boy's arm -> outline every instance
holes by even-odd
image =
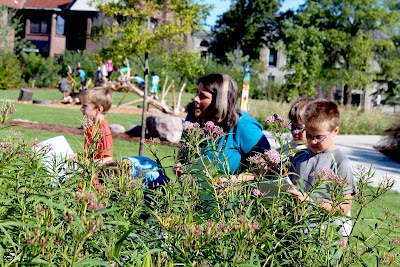
[[[348,214],[351,209],[353,196],[352,194],[345,194],[344,197],[345,202],[343,202],[339,205],[336,207],[332,207],[332,201],[328,200],[318,201],[319,202],[314,202],[314,204],[319,206],[329,212],[333,211],[333,213],[341,212],[344,215]],[[305,195],[299,191],[294,189],[288,189],[287,192],[292,194],[296,196],[301,202],[305,201],[308,202],[312,202],[311,198],[307,195]]]

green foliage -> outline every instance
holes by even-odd
[[[182,37],[191,33],[196,30],[200,29],[200,23],[208,12],[209,7],[190,0],[174,0],[167,3],[160,1],[149,1],[145,2],[133,1],[122,1],[98,5],[99,9],[109,15],[115,18],[111,27],[104,28],[103,35],[110,39],[111,46],[99,51],[99,56],[103,58],[121,59],[135,57],[137,62],[141,62],[141,69],[148,68],[145,61],[149,58],[161,56],[168,60],[165,65],[170,68],[174,67],[173,71],[176,71],[181,79],[185,78],[189,75],[194,75],[202,73],[202,67],[198,65],[194,54],[186,52],[186,46]]]
[[[288,56],[288,63],[287,68],[296,72],[289,78],[288,90],[297,91],[291,95],[317,95],[313,89],[317,85],[325,84],[329,87],[339,84],[344,84],[346,89],[345,101],[349,106],[351,102],[351,90],[364,88],[375,79],[376,74],[373,70],[371,65],[378,48],[388,44],[386,34],[393,25],[399,15],[397,11],[388,9],[377,0],[327,1],[317,1],[309,0],[300,9],[298,15],[289,19],[284,22],[283,38]]]
[[[21,85],[21,81],[22,71],[20,66],[20,62],[17,57],[17,56],[10,52],[4,50],[0,50],[0,89],[7,89],[15,87]]]
[[[23,67],[23,78],[27,84],[33,84],[38,87],[54,87],[57,83],[60,78],[59,73],[61,67],[55,62],[53,58],[44,58],[39,54],[33,53],[29,53],[21,52],[21,59]]]
[[[339,215],[327,213],[315,206],[311,207],[306,203],[296,203],[283,191],[276,199],[268,199],[254,189],[254,185],[239,182],[235,183],[226,182],[226,174],[220,172],[208,162],[198,162],[200,169],[193,168],[179,178],[171,175],[171,182],[161,190],[146,190],[141,179],[131,179],[129,166],[120,163],[115,167],[101,168],[85,156],[95,153],[95,148],[89,148],[85,151],[78,151],[76,159],[63,158],[59,162],[50,160],[50,165],[44,164],[48,150],[26,140],[20,133],[9,131],[7,137],[1,139],[0,164],[0,235],[1,239],[0,260],[2,266],[28,265],[39,266],[168,266],[176,265],[189,266],[344,266],[398,263],[399,239],[399,217],[398,210],[385,209],[382,217],[367,216],[367,209],[388,192],[393,183],[389,180],[384,180],[379,188],[368,187],[373,172],[357,170],[358,192],[354,199],[353,222],[363,230],[352,233],[349,244],[345,245],[338,235],[333,222]],[[193,159],[197,153],[201,153],[200,143],[207,140],[214,140],[215,134],[210,132],[208,136],[195,131],[187,136],[188,159]],[[159,150],[155,143],[148,146],[155,156]],[[261,180],[268,178],[260,174],[256,179]],[[334,192],[341,192],[339,188],[333,187]],[[145,193],[149,201],[143,202]],[[366,219],[361,221],[361,213]],[[206,129],[197,129],[206,133]],[[309,226],[310,221],[316,226]]]
[[[341,116],[340,133],[343,134],[360,134],[383,135],[386,129],[388,129],[394,120],[394,116],[387,115],[377,110],[365,111],[363,112],[355,108],[347,109],[340,107]],[[249,107],[250,105],[250,114],[263,124],[266,118],[264,114],[273,114],[275,113],[282,114],[287,120],[290,107],[290,104],[282,102],[268,101],[250,100]]]
[[[250,57],[250,59],[259,59],[260,48],[267,43],[266,33],[269,29],[279,8],[280,3],[276,0],[260,0],[254,1],[237,0],[233,1],[229,10],[223,14],[217,21],[213,29],[215,36],[215,41],[212,43],[210,51],[219,59],[224,63],[226,63],[227,57],[226,53],[232,52],[237,49],[242,50],[245,55]]]
[[[89,53],[85,51],[68,51],[68,49],[65,53],[62,64],[62,69],[64,72],[68,71],[68,66],[72,67],[73,75],[74,76],[78,78],[79,74],[76,70],[79,64],[81,66],[83,70],[85,70],[88,79],[90,78],[94,79],[95,73],[97,70],[98,65],[97,61],[95,61],[94,55]]]

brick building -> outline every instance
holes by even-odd
[[[29,41],[36,46],[38,52],[45,56],[53,56],[63,54],[65,50],[92,50],[97,49],[97,44],[90,39],[93,25],[99,24],[99,13],[97,9],[89,5],[90,0],[0,0],[0,4],[6,6],[10,9],[16,9],[16,13],[21,19],[22,28],[21,37]]]

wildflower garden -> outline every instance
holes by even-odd
[[[42,162],[47,148],[32,149],[37,141],[28,140],[3,125],[1,131],[7,131],[7,137],[1,141],[0,162],[0,261],[2,266],[340,266],[397,266],[400,241],[399,237],[400,217],[398,211],[380,207],[382,213],[367,220],[362,215],[369,209],[378,209],[375,203],[389,194],[393,181],[385,178],[377,189],[368,185],[374,170],[356,169],[358,192],[354,199],[352,214],[354,229],[348,241],[337,234],[337,228],[332,222],[338,218],[338,214],[331,214],[307,203],[296,202],[283,191],[276,198],[270,198],[257,189],[257,183],[275,177],[285,177],[289,168],[287,157],[271,151],[249,159],[256,175],[256,183],[227,182],[228,174],[215,167],[224,163],[198,160],[204,141],[209,143],[208,150],[217,153],[215,148],[216,140],[223,134],[220,128],[208,123],[203,130],[197,124],[184,124],[183,148],[182,155],[188,164],[182,166],[186,173],[180,177],[169,175],[171,180],[166,186],[152,190],[146,188],[140,179],[132,179],[124,165],[102,169],[89,157],[84,157],[84,151],[78,153],[76,159],[67,159],[61,164],[70,166],[61,176],[46,167]],[[333,192],[333,204],[339,204],[342,200],[340,181],[335,175],[322,171],[314,175],[317,180],[314,190],[328,182]],[[278,138],[285,129],[285,122],[276,116],[267,119],[270,129]],[[2,124],[14,110],[13,104],[5,103],[2,110]],[[153,140],[147,147],[162,166],[164,159],[157,157],[157,141]],[[93,183],[97,178],[104,182],[100,185]],[[89,149],[85,154],[94,155],[94,149]]]

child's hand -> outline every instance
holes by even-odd
[[[309,201],[310,200],[308,196],[303,195],[303,193],[302,193],[295,188],[290,188],[285,191],[293,195],[294,195],[302,202],[306,200],[307,201]]]

